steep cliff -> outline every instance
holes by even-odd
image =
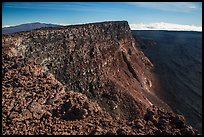
[[[103,23],[100,23],[77,26],[71,26],[53,29],[43,29],[17,34],[10,35],[10,37],[3,38],[3,47],[13,45],[17,55],[21,55],[26,59],[33,59],[39,64],[43,65],[45,70],[53,74],[66,88],[66,90],[75,90],[85,94],[90,98],[95,99],[111,113],[116,113],[113,115],[122,114],[121,117],[134,118],[147,107],[150,105],[146,98],[142,95],[141,90],[143,83],[146,69],[151,66],[151,63],[146,60],[143,54],[134,47],[134,42],[127,22],[107,22]],[[117,109],[112,109],[117,105]]]
[[[106,118],[102,115],[108,115],[117,121],[131,121],[137,119],[143,119],[147,108],[151,107],[153,104],[168,109],[168,106],[151,93],[151,78],[148,70],[154,66],[142,52],[135,48],[135,43],[132,37],[128,22],[124,21],[119,21],[115,22],[111,22],[95,23],[54,28],[47,28],[7,35],[3,35],[2,39],[3,57],[3,75],[4,97],[3,108],[6,108],[6,102],[12,106],[7,100],[14,98],[16,92],[22,92],[22,97],[24,93],[22,88],[19,89],[19,84],[26,89],[25,92],[33,91],[36,95],[31,95],[31,98],[35,97],[36,99],[34,103],[29,104],[27,100],[19,100],[24,103],[25,108],[29,109],[38,120],[42,118],[44,114],[62,118],[66,123],[67,118],[75,119],[81,118],[85,115],[91,116],[83,106],[84,103],[83,98],[89,98],[84,100],[90,99],[94,104],[98,104],[97,108],[101,108],[101,117]],[[48,94],[47,98],[43,96],[41,100],[47,100],[48,104],[35,108],[39,99],[38,94],[39,92],[42,94]],[[75,94],[79,104],[75,106],[65,103],[69,98],[74,98]],[[7,120],[13,107],[4,110],[4,123],[9,124]],[[37,64],[41,71],[38,77],[38,71],[34,69]],[[31,84],[22,84],[23,81],[28,81],[31,80]],[[24,66],[29,66],[22,70],[16,69]],[[96,112],[94,106],[90,105],[93,111]],[[14,94],[4,95],[9,91]],[[29,62],[34,62],[35,65],[29,65]],[[118,132],[123,132],[124,129],[118,129]],[[51,73],[53,78],[47,78]],[[43,83],[40,82],[43,77],[45,82]],[[49,87],[47,91],[42,87]],[[40,133],[39,129],[35,129],[37,133]],[[38,85],[32,84],[32,82],[37,82]],[[35,88],[31,91],[30,86]],[[47,133],[54,133],[52,130]],[[21,61],[16,61],[19,57]],[[52,103],[48,107],[50,100]],[[69,91],[74,91],[77,93],[73,93]],[[79,97],[85,95],[88,97]],[[72,99],[72,102],[78,103]],[[38,113],[33,111],[39,110]],[[100,116],[97,112],[95,115]],[[15,69],[13,72],[9,70]],[[19,75],[15,72],[19,71]],[[57,102],[61,99],[61,103]],[[159,129],[154,129],[155,132]],[[17,81],[19,78],[21,82]],[[53,83],[56,79],[58,81]],[[144,124],[146,122],[139,122]],[[21,114],[21,108],[19,113]],[[154,134],[153,132],[148,134]],[[15,122],[10,118],[11,121]],[[106,133],[104,129],[104,134]]]

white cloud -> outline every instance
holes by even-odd
[[[77,11],[81,11],[98,12],[109,12],[115,9],[112,7],[108,7],[104,9],[99,3],[83,2],[63,2],[65,3],[57,2],[5,2],[3,5],[3,7],[10,8],[28,9],[33,9],[50,10],[56,10]]]
[[[67,26],[72,24],[62,23],[50,23],[53,24],[60,25],[63,26]]]
[[[136,24],[130,24],[131,31],[132,30],[166,30],[181,31],[201,31],[202,33],[202,26],[188,25],[183,25],[179,24],[169,23],[159,22],[161,23],[154,23],[146,24],[142,23]]]
[[[9,27],[13,26],[11,25],[6,25],[2,26],[2,28]]]
[[[197,7],[195,6],[191,6],[188,8],[193,9],[197,9]]]
[[[190,2],[128,2],[129,4],[144,8],[150,8],[159,10],[168,11],[186,12],[187,12],[198,9],[202,9],[200,4],[202,3]]]
[[[94,22],[84,22],[82,23],[74,23],[70,24],[64,23],[51,23],[53,24],[62,25],[63,26],[76,25],[80,25],[92,23]],[[99,22],[101,22],[100,20]]]

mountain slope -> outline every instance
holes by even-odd
[[[23,24],[15,26],[7,27],[2,28],[2,34],[14,33],[16,32],[27,31],[40,28],[47,27],[58,27],[62,25],[49,24],[41,23],[35,22],[37,23],[31,23]]]
[[[141,48],[147,57],[148,56],[156,67],[154,68],[154,72],[160,85],[154,88],[157,90],[154,90],[158,96],[167,102],[176,112],[181,113],[186,117],[188,123],[199,129],[200,133],[202,133],[202,49],[202,32],[176,31],[132,31],[133,36],[136,40],[138,44]],[[154,82],[153,85],[157,85]]]
[[[11,86],[11,93],[20,92],[19,86],[16,82],[16,77],[23,79],[28,75],[35,76],[34,66],[27,67],[28,73],[22,72],[23,76],[19,76],[15,73],[8,71],[13,68],[19,68],[14,64],[22,64],[16,63],[15,58],[19,57],[26,61],[24,65],[34,62],[42,67],[42,77],[47,78],[44,83],[47,86],[49,86],[48,91],[55,94],[50,96],[48,103],[50,106],[43,105],[46,111],[42,111],[37,118],[39,122],[45,112],[50,112],[53,116],[48,117],[59,117],[65,120],[64,123],[70,123],[70,116],[77,115],[81,116],[73,121],[84,120],[83,116],[86,112],[84,104],[80,100],[84,98],[80,96],[82,94],[100,107],[104,113],[107,113],[113,120],[108,120],[117,123],[123,122],[128,129],[119,129],[118,134],[126,133],[138,134],[144,132],[141,134],[155,134],[156,131],[162,134],[176,134],[178,130],[180,135],[185,133],[180,131],[181,128],[188,129],[189,134],[195,134],[194,130],[186,126],[184,122],[184,117],[176,116],[171,112],[158,112],[159,116],[166,115],[166,122],[163,125],[160,121],[154,106],[155,105],[170,111],[168,105],[163,102],[151,93],[151,76],[149,72],[153,65],[143,53],[135,47],[135,42],[131,34],[128,22],[124,21],[116,21],[114,22],[104,22],[53,28],[45,28],[32,31],[3,35],[2,40],[3,45],[4,65],[5,72],[3,75],[5,89],[3,94],[7,94],[9,82]],[[82,93],[77,97],[78,102],[74,108],[70,106],[76,101],[71,101],[67,105],[66,100],[72,96],[58,97],[58,93],[61,95],[56,87],[45,82],[54,78],[64,86],[63,87],[66,95],[71,91]],[[28,87],[34,92],[45,94],[47,88],[40,89],[42,84],[40,79],[35,81],[39,84],[34,91],[32,89],[32,83],[25,85],[25,92],[30,92]],[[143,131],[140,131],[131,124],[131,122],[138,119],[142,120],[140,126]],[[6,109],[4,115],[4,123],[15,125],[14,123],[8,123],[9,112],[13,109]],[[9,98],[16,98],[12,93],[10,97],[4,96],[5,101],[4,106],[15,104],[10,102]],[[150,129],[151,125],[156,128],[150,130],[144,129],[145,122]],[[59,103],[55,98],[64,100],[58,109]],[[40,99],[34,94],[31,98],[39,101]],[[52,130],[48,132],[51,133],[58,128],[51,126]],[[48,78],[46,74],[52,74],[53,78]],[[29,104],[26,100],[19,101],[24,102],[25,106]],[[14,86],[10,79],[15,77]],[[39,129],[32,132],[42,133]],[[103,126],[107,128],[107,119]],[[115,127],[110,125],[115,132],[117,125]],[[147,123],[149,120],[154,122]],[[8,60],[14,60],[9,63]],[[101,115],[102,119],[106,117]],[[162,125],[166,126],[165,130]],[[151,112],[148,108],[152,108]],[[155,118],[151,117],[155,114]],[[78,130],[77,134],[81,134]],[[83,130],[83,134],[87,133]],[[33,111],[32,106],[30,111]],[[171,120],[175,117],[175,120]],[[90,116],[88,111],[88,116]],[[179,122],[180,124],[176,126]]]

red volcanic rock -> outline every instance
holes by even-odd
[[[6,135],[15,135],[19,134],[30,135],[36,134],[41,135],[48,135],[52,134],[57,135],[73,135],[80,134],[84,135],[95,134],[139,135],[150,134],[195,134],[194,129],[187,127],[184,121],[181,117],[165,111],[156,107],[151,108],[152,104],[148,98],[151,98],[154,102],[157,98],[153,96],[145,96],[149,91],[150,85],[148,71],[152,66],[148,61],[144,54],[134,46],[135,43],[133,39],[127,22],[124,21],[120,22],[110,22],[80,25],[48,29],[41,29],[28,32],[17,33],[3,36],[2,77],[2,132]],[[178,128],[178,125],[183,125],[182,129]]]
[[[182,128],[184,126],[184,122],[185,120],[184,116],[180,115],[178,115],[172,119],[171,122],[176,125],[177,128]]]
[[[65,87],[66,91],[74,90],[85,94],[91,98],[99,101],[100,106],[102,106],[113,116],[128,119],[133,119],[144,113],[145,108],[151,106],[148,100],[142,93],[144,88],[146,89],[149,85],[143,80],[148,78],[146,74],[148,69],[151,68],[151,64],[147,65],[149,61],[142,52],[135,48],[135,43],[128,24],[125,20],[120,22],[107,22],[63,27],[48,29],[41,29],[28,32],[15,33],[10,35],[4,35],[2,39],[3,43],[3,52],[9,52],[5,54],[12,56],[21,55],[26,60],[32,59],[43,66],[42,72],[43,71],[52,73]],[[37,75],[38,71],[29,72],[29,65],[24,71],[25,75]],[[121,114],[116,116],[117,112]]]

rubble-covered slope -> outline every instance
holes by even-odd
[[[3,135],[81,135],[95,135],[99,134],[106,135],[147,135],[145,134],[154,135],[177,135],[184,134],[188,135],[197,134],[197,131],[190,126],[185,125],[185,119],[181,116],[163,110],[156,107],[148,108],[142,117],[131,120],[126,120],[116,119],[112,117],[102,108],[95,102],[86,97],[87,96],[76,91],[69,91],[65,92],[63,85],[58,81],[54,77],[51,73],[46,73],[41,66],[32,61],[27,61],[20,57],[12,57],[7,55],[3,55],[3,61],[2,98],[2,131]]]
[[[181,129],[185,129],[185,133],[195,134],[192,128],[185,125],[183,119],[169,112],[156,112],[145,111],[153,105],[161,105],[164,109],[169,107],[150,92],[151,86],[151,78],[148,72],[152,65],[142,52],[135,48],[135,43],[132,37],[128,23],[124,21],[120,22],[109,22],[70,26],[65,27],[35,30],[28,32],[24,32],[7,35],[2,36],[3,61],[2,74],[3,74],[2,87],[3,98],[2,102],[3,106],[3,133],[8,134],[105,134],[134,134],[163,134],[185,134]],[[140,126],[134,126],[135,119],[140,120]],[[162,124],[165,127],[161,127],[160,119],[165,119]],[[175,126],[180,122],[181,126]],[[96,128],[93,132],[91,128]],[[176,121],[171,119],[177,119]]]
[[[109,22],[71,26],[58,28],[42,29],[36,30],[29,32],[25,32],[7,35],[3,38],[3,48],[12,46],[16,51],[16,55],[20,55],[26,59],[32,59],[44,66],[44,70],[51,73],[65,86],[65,90],[76,90],[99,102],[100,105],[104,107],[114,116],[122,118],[132,118],[140,115],[146,107],[150,106],[150,104],[146,97],[142,95],[141,87],[144,83],[145,70],[152,65],[143,54],[134,47],[134,43],[128,23],[124,21],[120,22]],[[117,107],[117,110],[112,108]]]

